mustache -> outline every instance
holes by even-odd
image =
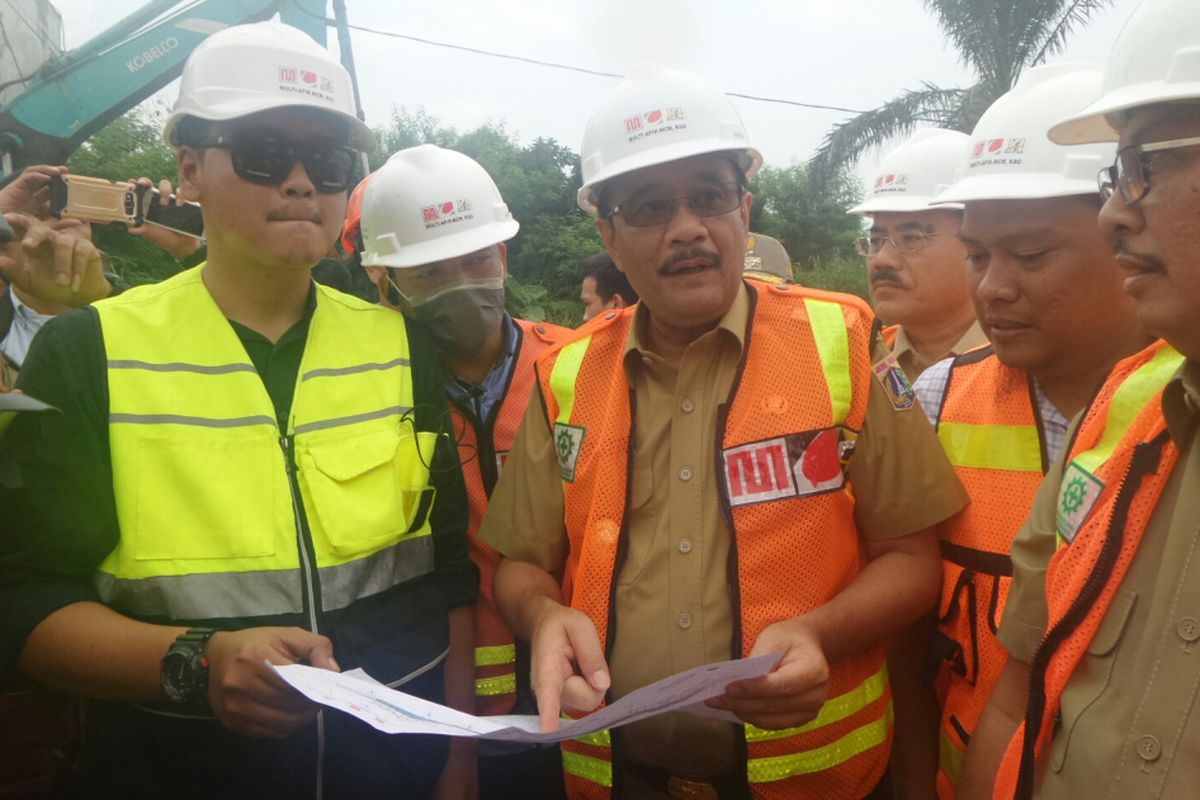
[[[898,286],[903,285],[895,273],[881,270],[872,273],[869,277],[869,284],[874,285],[888,283]]]
[[[1118,239],[1112,244],[1111,249],[1114,257],[1122,258],[1127,262],[1132,262],[1151,269],[1164,270],[1165,266],[1161,260],[1153,256],[1136,252],[1130,249],[1124,240]]]
[[[711,261],[715,267],[720,268],[722,261],[720,253],[703,247],[694,247],[686,250],[682,250],[674,254],[661,265],[658,270],[660,275],[667,275],[681,262],[694,259],[701,259]]]

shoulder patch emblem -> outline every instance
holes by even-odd
[[[891,405],[898,411],[909,411],[915,406],[915,392],[913,388],[894,355],[889,355],[872,365],[872,371],[884,389]]]
[[[1072,460],[1065,471],[1059,492],[1056,520],[1058,536],[1068,544],[1072,543],[1083,523],[1087,519],[1105,487],[1105,483]]]
[[[553,432],[555,450],[559,465],[561,479],[568,482],[574,482],[576,465],[585,433],[585,428],[556,422]]]
[[[784,436],[741,445],[722,451],[723,476],[730,505],[734,507],[781,499],[800,497],[838,490],[845,485],[845,470],[854,446],[854,434],[842,428],[830,428]]]

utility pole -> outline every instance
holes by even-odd
[[[365,120],[365,112],[362,105],[353,54],[345,0],[334,0],[332,2],[342,63],[350,75],[353,90],[356,112],[360,120]],[[361,157],[362,174],[364,179],[369,172],[369,164],[367,154],[363,153]]]

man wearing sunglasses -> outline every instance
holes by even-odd
[[[561,709],[576,716],[672,673],[729,658],[774,653],[783,657],[771,675],[736,684],[711,705],[721,716],[666,715],[562,744],[568,793],[573,797],[862,797],[876,790],[887,760],[892,713],[881,644],[933,605],[939,566],[932,526],[962,507],[962,490],[911,396],[893,388],[895,363],[872,375],[871,311],[855,298],[742,280],[751,199],[745,181],[762,163],[728,97],[695,75],[661,69],[630,76],[602,100],[585,130],[580,206],[593,214],[605,247],[641,297],[637,307],[599,314],[537,362],[537,388],[479,534],[504,556],[495,581],[496,602],[518,635],[532,643],[532,677],[544,729],[557,727]]]
[[[370,131],[354,115],[349,76],[336,60],[299,31],[278,23],[231,27],[207,39],[189,58],[165,136],[177,149],[181,195],[202,205],[208,244],[206,264],[49,323],[34,343],[20,387],[62,409],[62,415],[14,422],[2,444],[0,500],[4,507],[0,665],[13,662],[37,681],[92,698],[83,780],[89,795],[107,797],[427,797],[441,776],[447,792],[470,772],[447,768],[448,742],[437,738],[379,736],[338,714],[324,712],[279,680],[269,665],[305,662],[324,669],[362,668],[375,679],[432,699],[470,705],[472,616],[478,574],[466,556],[466,494],[446,424],[437,358],[426,335],[391,312],[313,284],[308,273],[339,232],[358,153],[370,145]]]
[[[957,236],[962,209],[953,205],[932,207],[932,199],[953,181],[961,165],[967,137],[956,131],[925,128],[882,160],[862,202],[847,213],[872,218],[869,231],[855,242],[858,253],[866,259],[871,300],[877,316],[891,324],[881,333],[910,381],[915,381],[928,365],[987,343],[977,321],[966,282],[965,250]]]
[[[556,326],[511,318],[505,310],[506,243],[519,229],[490,174],[479,164],[464,154],[427,144],[399,151],[372,177],[362,196],[359,219],[348,218],[346,234],[362,252],[363,266],[381,272],[380,296],[429,331],[446,374],[444,384],[468,492],[470,555],[482,572],[475,618],[475,712],[482,715],[528,713],[532,709],[527,648],[518,649],[513,635],[492,601],[492,582],[500,559],[497,552],[477,538],[477,530],[526,409],[534,382],[534,360],[568,332]],[[479,795],[486,800],[551,800],[563,795],[559,749],[484,742],[479,745]],[[473,741],[457,740],[452,747],[474,749]]]
[[[1117,142],[1116,165],[1101,172],[1100,228],[1124,273],[1124,286],[1144,327],[1164,339],[1119,364],[1082,414],[1064,459],[1053,466],[1013,547],[1014,584],[999,636],[1012,654],[968,751],[959,797],[1111,797],[1172,798],[1193,796],[1200,777],[1200,718],[1195,701],[1200,576],[1194,555],[1200,522],[1200,442],[1200,369],[1196,311],[1200,306],[1200,280],[1194,243],[1200,211],[1200,36],[1194,4],[1183,0],[1146,0],[1126,24],[1106,64],[1102,92],[1096,100],[1050,130],[1050,139],[1062,144]]]

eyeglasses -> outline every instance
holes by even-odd
[[[298,143],[272,132],[253,129],[237,129],[229,134],[220,134],[196,142],[192,145],[198,148],[213,147],[228,148],[234,173],[245,180],[261,185],[278,186],[286,179],[298,161],[303,165],[318,193],[331,194],[347,191],[354,184],[357,152],[350,147],[326,141]]]
[[[613,207],[607,216],[611,217],[619,213],[630,227],[651,227],[665,224],[673,218],[680,201],[684,201],[693,213],[701,217],[712,217],[732,212],[739,207],[745,189],[737,182],[731,181],[708,185],[694,190],[685,195],[676,197],[650,194],[633,198]]]
[[[905,231],[892,236],[879,233],[873,233],[867,236],[859,237],[854,240],[856,252],[861,256],[870,257],[878,255],[889,241],[897,251],[904,255],[915,255],[920,253],[928,244],[930,240],[940,235],[936,233],[928,233],[920,231]]]
[[[1097,177],[1099,189],[1102,200],[1107,201],[1115,191],[1119,191],[1124,201],[1128,204],[1137,203],[1147,195],[1151,188],[1149,169],[1152,154],[1163,151],[1196,146],[1200,146],[1200,136],[1139,145],[1131,145],[1120,149],[1112,166],[1101,169]]]

